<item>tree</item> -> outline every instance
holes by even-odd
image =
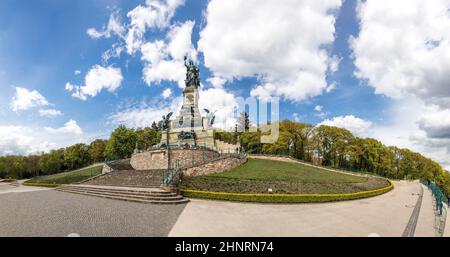
[[[64,149],[59,149],[61,150],[54,150],[49,153],[50,154],[45,154],[40,157],[38,164],[39,169],[42,174],[43,175],[47,175],[56,173],[61,172],[64,170]]]
[[[137,139],[137,135],[135,131],[127,128],[123,125],[121,125],[113,131],[109,140],[106,146],[106,156],[111,159],[120,159],[129,158],[134,151],[136,145]]]
[[[92,160],[94,162],[99,162],[103,161],[105,157],[105,153],[106,145],[108,141],[106,140],[104,140],[98,139],[94,141],[89,145],[89,154],[90,160]]]
[[[78,169],[87,165],[90,163],[89,152],[89,148],[87,145],[83,144],[77,144],[67,148],[64,155],[64,163],[66,167],[70,170]]]
[[[146,127],[147,128],[137,130],[136,132],[137,136],[137,140],[138,146],[139,149],[143,149],[145,150],[156,144],[160,143],[161,139],[161,133],[157,129]]]

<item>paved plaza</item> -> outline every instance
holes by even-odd
[[[267,205],[193,200],[186,208],[170,233],[170,236],[241,236],[245,237],[262,236],[351,236],[363,237],[370,236],[386,236],[401,237],[408,223],[417,200],[421,185],[417,182],[395,182],[395,189],[387,194],[377,197],[353,201],[319,204],[283,205]],[[431,194],[424,194],[426,206],[424,206],[418,221],[418,233],[414,236],[434,236],[434,230],[434,214],[431,204]]]
[[[421,185],[417,182],[395,182],[395,190],[378,197],[346,202],[318,204],[283,205],[253,204],[199,200],[194,199],[186,205],[158,205],[134,203],[66,193],[47,189],[0,184],[0,236],[53,236],[64,237],[70,235],[78,235],[83,237],[96,236],[209,236],[355,236],[363,237],[370,236],[402,236],[416,204]],[[431,202],[431,194],[425,189],[423,201],[415,236],[434,236],[434,215]]]
[[[99,236],[167,236],[185,205],[153,205],[127,202],[60,192],[53,190],[37,189],[33,192],[9,193],[1,193],[7,191],[11,191],[10,186],[1,185],[0,190],[0,236],[52,236],[63,237],[73,234],[84,237]],[[20,192],[20,188],[24,191],[33,189],[25,187],[14,189]]]

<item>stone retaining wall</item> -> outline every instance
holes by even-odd
[[[170,152],[171,161],[171,165],[175,165],[178,160],[181,168],[185,168],[195,166],[197,166],[206,162],[209,162],[219,157],[218,153],[214,151],[205,149],[171,149]],[[163,169],[167,169],[168,164],[167,151],[166,149],[160,149],[156,150],[152,150],[141,153],[132,154],[131,163],[132,167],[136,170],[148,170]]]
[[[247,159],[248,158],[242,158],[235,156],[229,156],[231,157],[226,157],[219,159],[216,160],[206,164],[195,167],[188,168],[183,171],[183,175],[188,177],[193,176],[199,176],[212,174],[224,172],[235,168],[246,163]]]

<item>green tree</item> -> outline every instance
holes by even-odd
[[[105,153],[106,145],[108,141],[106,140],[104,140],[98,139],[94,141],[89,145],[89,154],[90,160],[92,160],[94,162],[99,162],[104,161],[105,157]]]
[[[138,148],[144,150],[148,149],[149,148],[154,145],[159,144],[161,140],[161,132],[154,128],[145,127],[147,128],[141,129],[140,129],[136,131],[137,137]]]
[[[87,145],[83,144],[77,144],[67,148],[64,155],[64,163],[66,167],[70,170],[74,170],[88,165],[90,163],[89,152],[89,148]]]
[[[122,159],[131,157],[132,152],[133,153],[136,146],[137,139],[137,135],[135,131],[131,129],[126,128],[124,125],[120,125],[118,128],[113,131],[109,140],[106,147],[106,155],[108,158],[115,159],[117,158]]]
[[[47,175],[62,172],[64,169],[64,149],[59,149],[61,150],[54,150],[47,154],[42,154],[38,162],[38,166],[40,171],[43,175]]]

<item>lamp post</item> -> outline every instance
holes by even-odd
[[[170,161],[171,163],[170,157],[169,142],[170,144],[169,135],[170,123],[170,119],[173,114],[173,112],[172,112],[168,114],[167,115],[162,117],[163,121],[163,129],[166,130],[166,144],[167,150],[168,166],[168,170],[170,170]]]

